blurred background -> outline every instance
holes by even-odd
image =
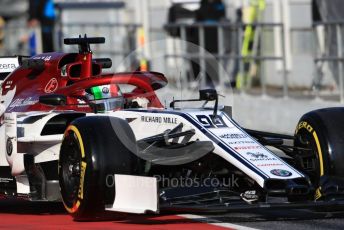
[[[343,46],[344,2],[340,0],[126,0],[120,1],[108,0],[0,0],[0,56],[29,55],[52,51],[77,52],[76,47],[63,46],[63,38],[87,34],[88,37],[102,36],[106,38],[106,44],[93,46],[93,51],[97,57],[111,57],[113,62],[112,71],[152,70],[164,73],[170,82],[170,89],[176,91],[194,89],[198,87],[216,87],[220,93],[231,99],[233,107],[233,116],[244,126],[270,131],[292,133],[298,119],[305,112],[322,107],[341,106],[344,101]]]

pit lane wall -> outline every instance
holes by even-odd
[[[233,116],[236,121],[245,128],[256,129],[266,131],[288,134],[293,134],[297,123],[302,115],[312,110],[329,107],[333,107],[344,106],[341,103],[321,100],[311,100],[296,98],[279,98],[244,95],[238,95],[234,94]]]
[[[245,128],[261,130],[262,131],[275,132],[283,134],[293,134],[297,124],[302,115],[312,110],[330,107],[339,107],[344,105],[338,102],[328,101],[317,99],[295,98],[291,97],[287,98],[282,98],[244,94],[235,94],[220,92],[221,95],[225,95],[225,100],[232,101],[228,104],[233,104],[232,111],[234,120],[238,122],[241,126]],[[160,97],[162,102],[165,101],[169,102],[173,95],[175,99],[179,99],[180,95],[183,95],[183,99],[189,98],[191,94],[183,93],[175,89],[169,89],[169,93],[161,95],[157,92]],[[197,98],[197,93],[195,93],[190,97]]]

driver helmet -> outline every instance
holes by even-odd
[[[103,85],[91,87],[90,89],[86,91],[87,93],[86,95],[91,104],[93,104],[98,112],[112,111],[122,109],[124,106],[124,99],[119,87],[115,84],[110,84],[106,85]]]

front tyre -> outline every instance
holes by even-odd
[[[130,127],[127,122],[119,118],[100,116],[92,116],[80,118],[71,123],[65,132],[61,147],[59,161],[59,178],[62,200],[67,211],[73,216],[75,220],[92,220],[102,218],[104,211],[106,205],[111,205],[115,199],[114,174],[141,175],[140,161],[136,154],[137,149],[135,137]]]
[[[298,156],[299,168],[309,176],[312,183],[316,189],[315,195],[315,199],[321,198],[326,192],[326,184],[330,181],[337,181],[337,178],[344,178],[344,167],[342,163],[344,160],[343,148],[344,150],[344,108],[329,108],[325,109],[321,109],[309,112],[301,118],[296,128],[295,135],[295,146],[300,148]]]

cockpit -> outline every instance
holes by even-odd
[[[95,86],[85,90],[85,95],[91,107],[93,107],[93,110],[98,111],[96,112],[115,111],[124,108],[125,100],[119,87],[115,84],[108,84],[110,85],[105,85]]]

